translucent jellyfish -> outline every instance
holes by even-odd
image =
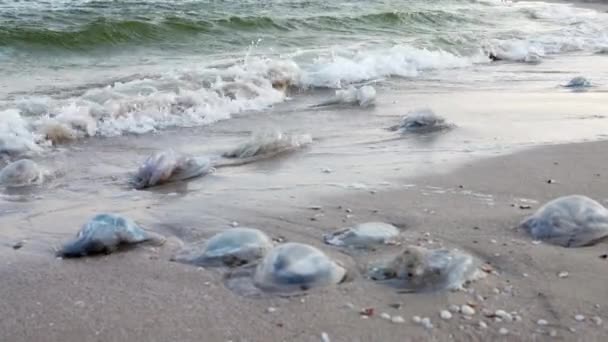
[[[137,189],[142,189],[170,182],[186,180],[207,174],[213,171],[211,160],[205,157],[191,157],[175,153],[173,150],[166,150],[148,157],[140,167],[132,180],[133,186]]]
[[[586,78],[581,76],[577,76],[570,80],[564,87],[571,88],[579,89],[582,88],[587,88],[592,86],[591,82],[587,79]]]
[[[454,290],[462,288],[465,284],[478,278],[482,275],[477,266],[476,260],[470,255],[458,250],[437,249],[432,250],[417,246],[409,245],[401,253],[391,260],[371,267],[369,275],[372,279],[387,281],[397,287],[413,292],[419,292],[443,290],[447,289]]]
[[[257,267],[254,277],[254,282],[258,288],[268,291],[289,292],[303,290],[340,283],[346,277],[346,270],[335,262],[322,252],[316,248],[308,245],[297,243],[287,243],[278,246],[271,250]]]
[[[525,230],[535,239],[566,247],[582,247],[594,244],[608,236],[608,210],[599,203],[594,200],[584,196],[578,195],[573,195],[556,198],[543,206],[534,214],[526,219],[521,223],[521,227]]]
[[[121,216],[112,214],[99,214],[94,217],[81,228],[77,235],[76,239],[65,244],[58,254],[64,257],[80,257],[103,253],[109,254],[124,246],[134,245],[145,242],[152,242],[158,244],[162,244],[165,239],[156,234],[144,231],[137,224],[130,220]]]
[[[285,152],[298,149],[308,145],[313,142],[310,135],[290,135],[277,130],[263,130],[253,135],[251,139],[232,150],[224,153],[223,156],[227,158],[246,158],[272,156]]]
[[[416,133],[427,133],[450,129],[454,126],[446,122],[444,118],[439,116],[429,109],[423,109],[410,112],[402,119],[401,123],[393,128],[393,130],[400,130],[405,133],[407,132]]]
[[[181,262],[190,263],[201,266],[241,266],[261,259],[273,246],[271,239],[260,230],[249,228],[232,228],[215,235],[205,243],[202,249],[191,248],[181,253],[174,259]]]
[[[44,175],[38,164],[31,160],[27,159],[22,159],[6,165],[0,172],[0,186],[4,186],[8,188],[25,186],[39,184],[43,181]]]
[[[324,240],[327,244],[339,246],[358,248],[367,248],[392,242],[399,234],[399,230],[393,225],[381,222],[367,222],[348,228],[324,235]]]

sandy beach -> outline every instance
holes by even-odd
[[[319,198],[313,203],[323,208],[318,212],[292,202],[287,208],[267,207],[263,211],[250,212],[227,206],[222,213],[244,225],[259,227],[270,234],[317,245],[351,266],[375,255],[348,256],[321,244],[320,234],[352,222],[383,221],[399,225],[410,240],[432,241],[433,245],[460,246],[492,264],[497,273],[471,285],[472,293],[455,292],[424,294],[402,294],[364,278],[355,267],[351,269],[355,279],[336,287],[320,289],[299,297],[250,299],[235,294],[222,285],[222,273],[167,261],[177,246],[170,242],[162,247],[143,247],[132,251],[82,260],[60,260],[27,245],[21,249],[2,248],[2,282],[0,311],[4,313],[0,328],[6,341],[115,341],[134,340],[157,341],[320,341],[323,331],[334,341],[508,340],[513,341],[550,340],[552,334],[562,340],[601,341],[607,328],[594,324],[592,317],[608,317],[606,298],[606,244],[581,249],[569,249],[543,244],[535,245],[525,233],[513,228],[542,203],[559,195],[580,193],[605,202],[608,185],[605,162],[600,158],[608,143],[598,142],[547,147],[472,163],[448,174],[404,180],[390,190],[371,193],[367,191]],[[447,322],[439,318],[439,310],[467,303],[474,304],[478,312],[469,319],[459,313]],[[497,323],[481,314],[483,310],[516,312],[522,321]],[[435,328],[428,330],[410,322],[414,315],[430,318]],[[379,317],[381,313],[402,316],[406,322],[398,325]],[[372,307],[376,315],[362,320],[359,310]],[[44,218],[32,218],[32,225],[57,218],[62,215],[51,215]],[[508,336],[498,335],[499,328],[508,328]],[[585,315],[585,321],[579,322],[573,318],[578,314]],[[537,326],[539,318],[548,321],[548,326]],[[559,272],[569,272],[568,278],[558,278]],[[479,328],[479,321],[485,321],[488,328]],[[522,204],[530,205],[531,209],[519,209]]]
[[[603,157],[608,146],[607,1],[586,1],[563,7],[559,3],[479,1],[413,2],[396,14],[391,2],[308,5],[279,1],[274,9],[221,5],[198,1],[170,4],[155,0],[125,2],[125,8],[85,2],[56,9],[52,30],[45,26],[47,8],[0,1],[0,25],[0,124],[0,167],[25,156],[35,161],[46,172],[44,182],[32,187],[0,189],[0,341],[159,341],[258,342],[281,341],[604,341],[608,335],[608,241],[584,248],[566,248],[535,241],[517,225],[548,201],[564,195],[582,194],[608,206],[608,165]],[[277,243],[300,242],[316,247],[347,269],[345,282],[284,296],[268,293],[255,296],[242,290],[234,269],[197,266],[171,261],[184,247],[238,226],[258,228]],[[217,158],[265,128],[296,136],[311,135],[311,144],[266,160],[220,168],[202,177],[137,191],[128,181],[148,155],[168,148],[190,155]],[[463,250],[480,260],[485,276],[457,291],[408,293],[370,279],[369,267],[402,251],[405,244]],[[108,255],[71,259],[56,257],[56,251],[98,213],[115,213],[131,218],[147,230],[166,237],[164,245],[144,244]],[[386,222],[400,229],[399,241],[369,250],[350,250],[325,244],[323,235],[364,222]],[[428,134],[391,131],[408,114],[429,109],[445,118],[450,129]],[[374,87],[374,106],[361,106],[355,101],[319,106],[352,85]],[[567,82],[582,76],[588,85],[572,88]],[[491,61],[487,52],[500,50],[502,58]],[[66,134],[63,140],[50,138],[55,129]],[[415,322],[415,317],[428,318],[432,327]],[[462,313],[464,304],[474,311]]]

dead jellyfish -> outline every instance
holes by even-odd
[[[465,284],[478,278],[482,275],[477,266],[476,260],[470,255],[458,250],[438,249],[433,250],[417,246],[407,246],[401,253],[389,261],[373,266],[370,270],[369,275],[371,279],[385,281],[392,285],[410,292],[420,292],[444,290],[448,289],[455,290],[462,288]]]
[[[28,159],[22,159],[9,164],[0,171],[0,185],[8,188],[17,187],[21,187],[31,185],[40,184],[43,180],[44,175],[37,163]]]
[[[201,266],[227,266],[231,267],[244,265],[261,259],[273,246],[271,239],[264,233],[260,230],[249,228],[233,228],[215,235],[208,240],[201,249],[191,248],[185,250],[175,257],[176,261],[195,264]]]
[[[132,221],[119,215],[109,214],[99,214],[94,217],[84,225],[78,233],[76,239],[65,244],[58,254],[64,257],[80,257],[103,253],[108,254],[117,250],[122,246],[126,247],[145,242],[151,242],[157,244],[162,244],[165,239],[156,234],[145,231]]]
[[[205,157],[193,157],[179,154],[171,150],[166,150],[149,156],[139,168],[137,172],[133,177],[132,182],[133,186],[137,189],[142,189],[170,182],[187,180],[193,178],[207,174],[213,170],[210,159]]]
[[[367,222],[348,228],[324,235],[324,241],[328,244],[336,246],[359,248],[369,248],[377,245],[386,244],[394,241],[399,234],[399,230],[393,225],[381,222]]]
[[[455,125],[447,123],[444,118],[436,114],[431,109],[423,109],[420,110],[409,112],[402,120],[400,124],[391,128],[393,130],[400,130],[404,133],[428,133],[451,129]]]
[[[253,135],[251,139],[232,150],[224,153],[223,156],[227,158],[248,158],[269,156],[273,156],[285,152],[298,149],[308,145],[313,142],[310,135],[292,135],[284,133],[278,130],[263,130]]]
[[[261,262],[255,271],[254,278],[254,282],[257,287],[266,291],[289,292],[307,290],[314,287],[321,287],[342,282],[345,278],[346,274],[346,270],[331,259],[317,248],[307,245],[299,243],[287,243],[278,246],[271,250]]]
[[[534,214],[526,219],[521,223],[521,227],[525,230],[535,239],[566,247],[581,247],[595,244],[608,236],[608,210],[598,202],[585,196],[577,195],[571,195],[554,199],[543,206]]]
[[[578,89],[583,88],[587,88],[592,86],[591,82],[584,77],[580,76],[578,76],[573,78],[563,87]]]

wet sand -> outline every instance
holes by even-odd
[[[600,341],[607,329],[590,321],[594,315],[608,320],[606,260],[599,257],[608,252],[606,243],[587,248],[569,249],[542,244],[535,245],[527,235],[514,229],[518,222],[544,202],[557,196],[576,193],[587,195],[605,204],[608,174],[603,156],[608,142],[596,142],[547,147],[467,164],[453,172],[418,178],[407,178],[393,184],[390,190],[374,191],[351,189],[321,195],[311,202],[309,196],[300,198],[294,193],[293,200],[280,207],[270,196],[244,210],[231,203],[211,204],[212,216],[192,214],[191,204],[171,206],[146,226],[172,237],[164,247],[141,247],[131,251],[101,257],[76,260],[54,259],[51,249],[28,241],[23,248],[14,251],[6,240],[0,251],[2,281],[0,308],[0,332],[4,341],[117,341],[134,340],[157,341],[320,341],[322,332],[326,332],[331,341],[522,340],[548,340],[553,333],[563,340]],[[245,298],[227,289],[222,283],[223,272],[170,262],[169,258],[180,247],[177,238],[208,236],[207,226],[226,227],[231,220],[261,229],[273,236],[316,245],[348,265],[354,279],[339,286],[313,290],[308,295],[288,298]],[[366,221],[386,221],[402,227],[407,238],[424,244],[454,246],[470,251],[494,266],[498,273],[472,284],[473,293],[451,292],[424,294],[399,294],[394,289],[366,280],[359,272],[366,262],[399,248],[393,247],[368,254],[346,254],[321,243],[321,235],[336,228]],[[31,227],[70,225],[104,205],[88,203],[86,210],[62,210],[27,219]],[[476,304],[477,312],[470,321],[457,313],[449,322],[439,319],[439,312],[451,304]],[[482,309],[514,311],[523,319],[518,322],[496,322],[481,315]],[[430,331],[410,321],[413,315],[430,318],[435,327]],[[402,316],[406,322],[400,325],[380,318],[382,312]],[[361,308],[375,308],[374,316],[363,320],[358,312]],[[585,322],[574,321],[577,314],[586,316]],[[501,337],[498,332],[504,326],[510,333]],[[548,321],[548,326],[537,326],[539,318]],[[488,329],[479,328],[479,320],[487,322]],[[563,270],[570,274],[565,279],[557,276]],[[519,204],[531,205],[532,210],[520,209]],[[309,205],[320,205],[322,210],[310,210]],[[179,208],[191,215],[184,218]],[[171,224],[178,217],[182,217],[179,224]],[[266,312],[269,307],[277,308],[275,312]]]

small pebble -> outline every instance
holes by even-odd
[[[348,208],[345,210],[347,213],[352,213],[352,209]]]
[[[500,290],[497,288],[495,288],[492,290],[494,294],[500,294]]]
[[[353,309],[355,308],[354,304],[350,303],[346,303],[344,306],[349,309]]]
[[[360,313],[361,315],[366,316],[373,316],[374,314],[374,308],[365,308],[360,311]]]
[[[493,244],[497,244],[497,240],[493,239],[492,239],[489,241]]]
[[[273,307],[269,307],[268,309],[267,307],[267,311],[268,313],[272,313],[276,312],[277,309]]]
[[[575,320],[581,322],[585,320],[585,316],[578,314],[574,316]]]
[[[549,336],[554,337],[558,336],[557,335],[557,332],[555,330],[551,330],[549,333]]]
[[[325,332],[324,331],[321,335],[321,338],[322,342],[330,342],[330,339],[327,333]]]
[[[424,327],[428,329],[432,329],[433,328],[433,324],[431,323],[430,318],[426,317],[425,317],[421,319],[421,323]]]
[[[460,307],[458,305],[452,304],[454,305],[450,305],[448,309],[450,309],[448,310],[455,313],[459,313],[460,311]]]
[[[496,310],[494,314],[498,317],[505,321],[512,321],[513,319],[512,315],[507,312],[503,310]]]
[[[13,245],[12,248],[15,250],[17,250],[23,247],[25,243],[25,242],[26,241],[22,240],[18,242]]]
[[[479,321],[478,326],[480,327],[478,328],[485,329],[487,328],[487,324],[483,321]]]
[[[446,310],[442,310],[440,313],[440,317],[444,320],[450,320],[452,317],[452,313],[450,311]]]
[[[599,316],[595,316],[591,318],[594,323],[599,326],[602,325],[603,321],[602,320]]]
[[[421,323],[421,319],[420,316],[413,316],[412,319],[413,322],[417,324]]]
[[[537,245],[538,245],[542,243],[542,241],[538,240],[534,240],[533,239],[532,244]]]
[[[498,332],[499,332],[500,335],[505,335],[509,334],[509,333],[508,329],[507,329],[503,327],[501,328],[500,328]]]
[[[548,184],[552,184],[557,182],[553,179],[548,179],[547,182]]]
[[[401,316],[395,316],[393,317],[392,317],[391,321],[394,323],[398,324],[405,323],[405,321],[403,317]]]
[[[475,311],[471,306],[467,305],[462,305],[460,309],[460,310],[463,314],[467,316],[471,316],[475,314]]]
[[[389,307],[396,309],[401,309],[399,308],[403,305],[400,303],[393,303],[388,305],[391,306]]]
[[[541,326],[545,326],[549,324],[548,323],[547,321],[543,319],[539,319],[537,322],[537,324]]]
[[[575,333],[577,331],[574,327],[570,327],[569,330],[570,332]]]
[[[333,171],[332,169],[328,168],[323,168],[322,171],[324,173],[332,173]]]
[[[239,223],[235,221],[234,220],[231,224],[232,227],[238,227],[239,225]]]
[[[381,313],[380,317],[381,317],[382,319],[391,320],[391,316],[387,313]]]
[[[567,278],[569,275],[569,273],[565,271],[563,271],[559,273],[558,276],[560,278]]]
[[[316,205],[312,205],[314,206],[310,206],[309,209],[314,210],[321,210],[322,208],[322,206]]]

